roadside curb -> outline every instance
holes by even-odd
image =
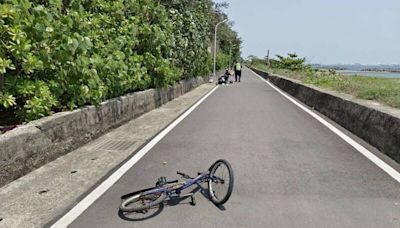
[[[73,111],[57,113],[51,116],[40,119],[0,135],[0,187],[24,175],[61,156],[66,154],[115,128],[156,108],[188,92],[202,84],[208,82],[208,77],[199,77],[176,83],[175,85],[157,89],[151,89],[139,92],[129,94],[106,101],[97,107],[93,106],[87,106]]]
[[[0,188],[0,197],[2,201],[0,208],[0,218],[4,218],[1,224],[10,227],[48,227],[70,210],[122,166],[133,157],[161,132],[188,110],[208,93],[216,87],[208,83],[202,85],[190,92],[158,108],[130,121],[85,145],[59,158]],[[123,148],[101,148],[104,142],[132,142],[131,146]]]
[[[271,74],[253,68],[249,68],[272,83],[307,105],[321,113],[364,140],[384,153],[400,164],[400,116],[396,115],[397,110],[385,107],[386,110],[390,110],[390,113],[372,107],[368,107],[368,101],[363,101],[349,97],[342,96],[333,92],[325,91],[321,89],[308,86],[294,80]]]

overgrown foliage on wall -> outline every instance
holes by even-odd
[[[134,91],[171,84],[180,79],[208,74],[211,69],[211,57],[209,52],[210,36],[213,32],[214,19],[225,17],[218,5],[209,0],[162,0],[158,1],[144,0],[4,0],[0,5],[0,113],[7,113],[14,117],[14,121],[30,121],[50,114],[56,111],[69,110],[88,104],[98,104],[104,100]],[[221,39],[235,40],[241,42],[229,25],[224,27],[225,31],[221,32]],[[225,41],[220,41],[221,51],[228,55]],[[234,49],[234,56],[240,55],[240,49]]]

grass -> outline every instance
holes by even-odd
[[[384,78],[361,76],[345,76],[326,71],[294,71],[278,69],[268,69],[266,65],[259,64],[252,66],[260,70],[266,71],[299,80],[306,84],[314,85],[318,87],[330,89],[332,90],[346,93],[362,99],[371,100],[396,108],[400,108],[400,78]]]

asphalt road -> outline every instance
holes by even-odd
[[[72,223],[69,227],[260,227],[375,227],[400,227],[400,184],[324,126],[251,73],[248,69],[244,69],[242,82],[220,87],[164,138],[113,186]],[[198,191],[196,195],[197,205],[192,207],[188,200],[170,202],[146,215],[137,214],[124,216],[118,213],[121,195],[143,188],[154,185],[158,177],[165,176],[171,179],[177,179],[176,170],[182,171],[192,174],[208,169],[212,162],[220,158],[225,158],[232,164],[235,174],[235,184],[233,193],[225,208],[217,208]]]

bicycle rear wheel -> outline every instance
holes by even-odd
[[[134,195],[122,201],[120,207],[119,207],[121,211],[126,212],[139,212],[144,211],[162,203],[166,198],[167,194],[164,192],[149,194],[144,195],[142,191],[139,193]]]
[[[212,202],[217,205],[221,205],[227,202],[231,195],[233,190],[234,179],[233,172],[231,165],[225,160],[222,159],[215,162],[209,169],[210,173],[210,178],[208,182],[209,188],[209,192]]]

